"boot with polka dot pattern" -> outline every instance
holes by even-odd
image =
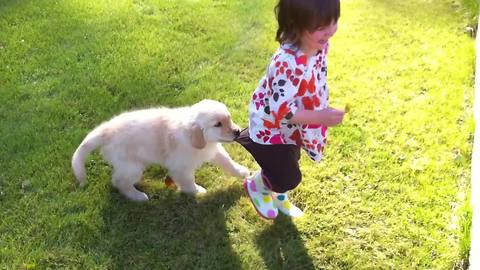
[[[301,216],[305,213],[289,201],[287,193],[273,193],[274,203],[274,204],[278,209],[281,212],[288,216],[296,218]]]
[[[245,179],[243,185],[246,192],[253,204],[258,214],[264,218],[269,219],[275,219],[278,214],[278,210],[275,206],[272,197],[272,191],[265,186],[262,175],[261,176],[261,171],[258,171],[253,177]]]

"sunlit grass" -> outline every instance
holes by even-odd
[[[470,156],[474,124],[472,118],[474,55],[473,39],[464,31],[473,16],[464,9],[474,2],[350,0],[343,1],[338,33],[332,40],[329,62],[329,81],[332,105],[342,107],[348,102],[352,105],[343,125],[331,130],[325,160],[320,164],[311,163],[305,155],[302,160],[303,182],[293,193],[293,200],[307,212],[306,217],[294,222],[282,217],[272,224],[259,219],[243,192],[241,182],[208,165],[197,172],[197,181],[209,190],[209,195],[196,198],[177,194],[163,186],[164,170],[155,166],[147,171],[141,186],[152,198],[147,204],[127,202],[109,185],[110,169],[97,153],[88,162],[88,186],[82,190],[74,182],[69,165],[71,154],[91,128],[121,111],[160,105],[176,106],[190,104],[204,98],[217,99],[227,103],[237,123],[246,126],[248,100],[277,46],[274,40],[276,23],[273,14],[274,1],[199,0],[21,1],[6,0],[0,5],[0,268],[127,269],[448,269],[465,267],[469,246],[469,228],[471,220],[469,205]],[[228,145],[228,149],[234,159],[255,170],[257,164],[239,145]]]

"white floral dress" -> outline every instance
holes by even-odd
[[[298,109],[311,110],[321,110],[328,107],[329,93],[326,83],[327,71],[327,61],[328,45],[314,56],[307,57],[302,51],[292,44],[283,44],[273,56],[266,75],[260,81],[258,86],[254,92],[249,107],[249,130],[250,138],[255,142],[261,144],[294,144],[302,147],[314,161],[320,161],[326,143],[327,133],[327,127],[319,125],[300,125],[288,123],[290,119]]]

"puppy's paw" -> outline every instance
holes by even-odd
[[[148,197],[145,193],[141,192],[131,192],[127,194],[124,194],[131,200],[139,202],[143,202],[148,201],[149,198]]]
[[[201,186],[196,184],[195,183],[197,193],[199,194],[203,194],[207,192],[207,190]]]
[[[144,193],[136,189],[132,186],[123,186],[118,188],[121,193],[127,198],[133,201],[144,202],[144,201],[148,201],[148,196]]]
[[[241,178],[245,178],[250,175],[250,170],[248,168],[241,165],[240,164],[236,164],[235,168],[236,170],[237,177]]]

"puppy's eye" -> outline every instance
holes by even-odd
[[[222,127],[222,123],[221,122],[217,122],[214,126],[215,127]]]

